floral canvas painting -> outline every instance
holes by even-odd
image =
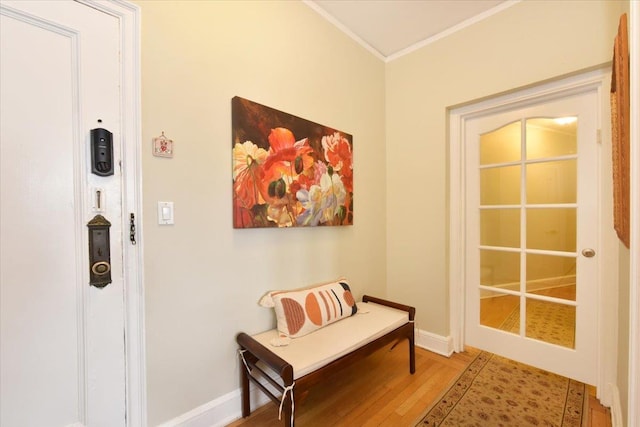
[[[353,139],[350,134],[291,115],[239,97],[233,97],[232,103],[233,189],[233,228],[333,226],[353,224]]]

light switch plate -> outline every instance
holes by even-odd
[[[173,202],[158,202],[158,225],[169,225],[174,224],[174,206]]]

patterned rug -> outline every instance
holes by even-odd
[[[581,427],[586,421],[588,412],[585,407],[588,400],[586,386],[582,383],[498,356],[488,352],[482,351],[442,396],[421,418],[415,427],[458,427],[475,426],[482,427],[495,426],[507,427],[540,426]]]

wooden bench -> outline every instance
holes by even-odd
[[[295,422],[295,404],[307,395],[311,387],[336,372],[364,358],[390,343],[405,339],[409,340],[409,370],[412,375],[415,371],[415,351],[414,326],[415,308],[378,298],[365,295],[362,300],[364,304],[358,303],[358,314],[329,325],[302,337],[292,339],[288,346],[276,347],[270,344],[271,340],[279,336],[276,329],[252,336],[242,332],[238,334],[236,340],[240,347],[241,364],[242,417],[250,416],[250,382],[252,382],[280,407],[280,414],[284,413],[284,426],[293,427]]]

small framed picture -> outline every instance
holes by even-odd
[[[173,140],[166,138],[163,131],[160,137],[153,138],[153,155],[160,157],[166,157],[170,158],[173,157]]]

